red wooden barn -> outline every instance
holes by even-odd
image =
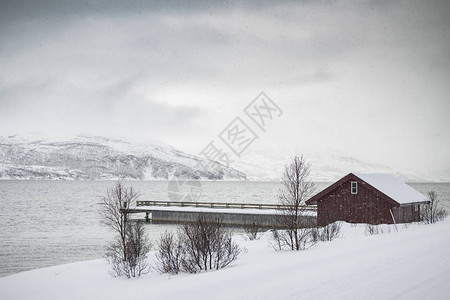
[[[370,174],[350,173],[341,179],[306,201],[306,205],[317,205],[317,224],[321,227],[338,220],[353,223],[361,223],[380,224],[385,223],[390,224],[394,222],[399,223],[415,222],[420,220],[420,204],[425,204],[429,203],[426,197],[408,185],[392,176],[385,174]]]

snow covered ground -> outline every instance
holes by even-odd
[[[106,299],[110,300],[121,299],[450,299],[450,218],[445,221],[432,225],[413,224],[407,227],[400,225],[398,233],[390,226],[390,232],[379,235],[365,236],[363,224],[352,228],[348,223],[343,226],[343,237],[330,242],[323,242],[305,251],[297,252],[284,251],[276,252],[268,244],[268,234],[255,241],[246,241],[240,236],[235,237],[239,243],[247,249],[233,265],[223,270],[197,274],[185,274],[173,276],[161,275],[154,271],[138,279],[115,278],[108,275],[109,265],[102,259],[70,264],[25,272],[0,279],[0,299]]]

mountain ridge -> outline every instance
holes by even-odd
[[[62,180],[111,180],[116,179],[139,180],[168,180],[174,177],[190,180],[234,180],[275,181],[280,179],[285,164],[289,162],[290,158],[268,152],[260,153],[250,151],[241,159],[234,162],[228,166],[180,151],[169,145],[156,141],[149,144],[133,143],[117,139],[98,136],[78,136],[74,138],[43,138],[36,136],[15,136],[0,137],[0,179],[25,179]],[[312,163],[311,174],[311,179],[315,181],[333,182],[351,172],[370,173],[385,173],[393,175],[407,182],[450,182],[449,172],[442,172],[438,174],[421,174],[405,170],[400,170],[358,158],[330,149],[324,149],[320,151],[304,150],[305,161]]]
[[[22,138],[18,136],[11,136],[7,137],[0,137],[0,179],[33,179],[62,180],[101,180],[124,179],[151,180],[168,180],[174,176],[185,179],[201,180],[246,180],[247,178],[244,173],[230,167],[200,157],[185,153],[167,145],[155,145],[133,144],[124,141],[102,137],[96,137],[78,136],[74,138],[65,140],[31,138]]]

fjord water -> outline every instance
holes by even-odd
[[[115,183],[111,181],[0,181],[0,243],[0,277],[31,269],[102,257],[106,243],[112,238],[113,234],[100,223],[99,203],[107,188],[112,187]],[[277,203],[277,193],[280,187],[280,182],[224,181],[201,182],[201,196],[197,201],[208,202]],[[125,183],[140,192],[140,200],[156,200],[169,201],[167,181],[132,181]],[[434,190],[438,193],[447,210],[450,210],[450,183],[410,183],[414,188],[423,193]],[[146,228],[153,245],[163,231],[175,229],[177,225],[159,224],[148,224]],[[180,186],[180,195],[189,192],[189,185]],[[330,183],[318,183],[317,192],[326,187]]]

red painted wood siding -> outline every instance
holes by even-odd
[[[338,220],[354,223],[370,223],[374,224],[389,223],[393,223],[389,210],[394,208],[395,204],[383,198],[372,189],[366,187],[367,184],[356,178],[351,178],[317,201],[317,220],[320,227]],[[357,194],[351,194],[351,181],[358,181],[358,190]]]
[[[416,212],[414,204],[410,205],[402,206],[393,209],[393,212],[396,223],[401,223],[416,222],[420,221],[420,204],[418,207]]]

